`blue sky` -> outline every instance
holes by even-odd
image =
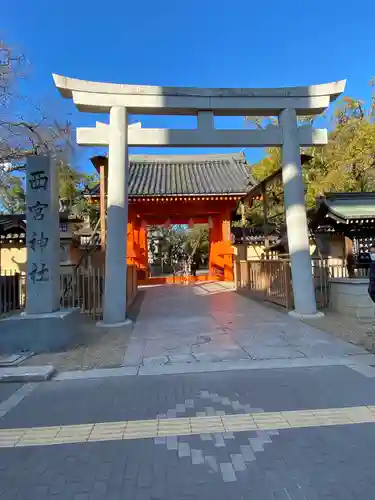
[[[61,98],[54,87],[51,74],[55,72],[64,75],[83,79],[138,84],[232,87],[270,87],[321,83],[348,78],[346,94],[368,100],[370,96],[369,81],[375,74],[375,31],[372,26],[375,15],[375,0],[316,0],[309,2],[302,0],[273,0],[258,2],[243,0],[224,2],[208,0],[179,2],[168,0],[163,2],[119,0],[66,0],[62,2],[47,0],[14,0],[2,2],[0,34],[10,43],[24,52],[33,63],[24,89],[58,119],[70,118],[75,126],[90,126],[103,117],[77,112],[71,102]],[[192,118],[146,117],[142,119],[145,126],[177,127],[193,126]],[[208,152],[213,150],[180,150],[136,149],[136,153]],[[81,168],[89,169],[88,158],[93,151],[81,148],[77,160]],[[220,126],[243,127],[243,121],[235,117],[220,120]],[[264,154],[259,150],[247,150],[246,154],[250,161],[256,161]]]

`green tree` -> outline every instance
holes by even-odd
[[[87,200],[82,193],[85,186],[92,187],[98,182],[97,175],[89,175],[79,170],[64,162],[59,162],[58,166],[59,182],[59,194],[62,206],[65,210],[72,214],[78,215],[87,214],[93,215],[94,213],[98,212],[98,208],[90,206]]]
[[[175,225],[171,227],[158,227],[157,236],[159,258],[166,264],[170,265],[175,273],[181,260],[185,258],[186,253],[185,252],[186,232],[183,226]]]
[[[349,97],[345,97],[339,101],[334,110],[333,114],[329,119],[331,123],[328,144],[320,148],[305,148],[300,151],[311,158],[303,167],[303,175],[305,183],[305,195],[307,208],[314,207],[317,196],[329,191],[342,192],[359,192],[375,190],[375,93],[373,93],[370,105],[366,108],[363,102]],[[283,223],[283,208],[284,204],[282,183],[278,179],[267,190],[267,196],[269,219],[279,225]],[[265,158],[252,167],[252,172],[259,182],[281,168],[281,152],[279,148],[267,148]],[[254,201],[253,207],[246,213],[248,225],[256,225],[261,223],[263,217],[262,202]],[[275,122],[256,117],[249,120],[250,126],[261,127],[273,125]],[[311,119],[302,117],[299,121],[305,123],[311,121]],[[374,79],[370,84],[374,88]]]
[[[186,235],[186,239],[184,247],[187,255],[191,261],[195,256],[199,260],[200,258],[207,259],[209,252],[209,233],[208,228],[204,225],[196,225],[191,229],[187,231]]]
[[[57,166],[58,170],[59,184],[60,210],[65,211],[73,215],[90,215],[94,224],[96,223],[98,208],[91,206],[82,194],[83,189],[87,185],[94,185],[97,181],[96,177],[83,173],[62,161],[59,161]],[[7,180],[0,185],[0,197],[3,213],[23,213],[25,210],[25,195],[24,168],[19,167],[17,174],[9,172],[5,179]]]
[[[310,153],[312,158],[305,168],[305,173],[307,181],[307,206],[312,206],[315,202],[316,195],[330,191],[344,192],[342,191],[355,192],[373,191],[375,187],[374,177],[375,157],[375,129],[373,101],[367,110],[361,101],[345,97],[335,111],[333,129],[329,135],[329,143],[321,149],[312,149]]]
[[[11,214],[18,213],[23,213],[25,210],[25,195],[22,177],[11,174],[3,175],[0,184],[0,213],[7,213]]]

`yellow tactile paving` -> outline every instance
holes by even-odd
[[[141,420],[131,421],[105,422],[92,424],[23,428],[0,429],[0,448],[53,445],[72,443],[98,442],[116,440],[131,440],[160,437],[233,432],[242,432],[258,430],[269,430],[292,429],[310,427],[345,425],[368,423],[375,423],[375,406],[356,406],[358,407],[335,408],[240,414],[232,415],[183,418]]]

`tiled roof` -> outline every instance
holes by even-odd
[[[232,154],[149,156],[130,156],[129,196],[210,195],[228,195],[232,194],[241,195],[245,194],[256,182],[249,172],[249,166],[244,155],[240,153]],[[99,195],[99,184],[86,193],[92,195]]]
[[[16,228],[20,228],[26,231],[26,214],[5,214],[0,216],[0,232],[5,232],[11,229]],[[83,220],[80,218],[70,218],[67,213],[59,213],[60,223],[75,222],[79,222]]]
[[[375,218],[375,193],[331,193],[326,196],[326,203],[331,213],[343,219],[350,219]]]
[[[26,217],[24,214],[8,214],[6,215],[0,215],[0,232],[5,232],[9,230],[9,229],[18,228],[25,230],[26,230],[26,225],[25,221]]]
[[[375,192],[347,192],[345,193],[327,193],[317,199],[316,209],[311,211],[309,214],[312,226],[315,227],[319,220],[321,222],[329,223],[328,218],[332,219],[338,222],[344,223],[375,219]]]

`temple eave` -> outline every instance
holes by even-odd
[[[225,195],[221,194],[199,195],[201,194],[193,195],[167,195],[165,196],[161,195],[153,196],[133,195],[129,195],[129,203],[145,203],[152,202],[161,203],[165,202],[167,203],[179,201],[187,202],[196,201],[237,201],[243,198],[245,193],[239,193],[237,194],[231,194]],[[84,194],[90,201],[94,203],[99,202],[100,194]]]

